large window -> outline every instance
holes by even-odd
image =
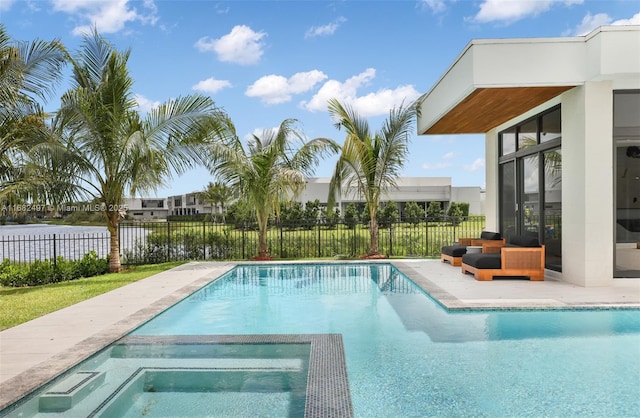
[[[615,201],[615,266],[614,277],[629,277],[636,278],[640,277],[640,221],[640,117],[640,91],[635,90],[614,92],[614,130],[613,134],[615,150],[615,175],[614,179]]]
[[[546,255],[546,268],[561,272],[561,178],[561,110],[558,106],[503,131],[499,134],[500,148],[499,168],[500,212],[500,225],[502,233],[508,237],[513,234],[534,235],[545,245]]]

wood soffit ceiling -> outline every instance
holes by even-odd
[[[477,88],[461,102],[448,112],[431,127],[420,134],[460,134],[485,133],[515,117],[516,117],[576,86],[547,86],[543,87],[484,88]]]

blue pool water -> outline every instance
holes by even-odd
[[[240,266],[137,329],[133,335],[279,334],[337,333],[342,335],[346,354],[348,376],[355,415],[360,417],[467,416],[621,416],[636,416],[640,410],[640,310],[572,311],[499,311],[448,313],[391,265],[292,264],[288,265]]]
[[[239,266],[136,329],[133,333],[77,366],[20,403],[0,413],[8,417],[132,417],[147,416],[302,417],[310,397],[326,396],[314,405],[325,404],[327,393],[337,400],[346,391],[331,392],[326,385],[310,386],[310,381],[328,380],[319,372],[329,370],[332,381],[342,383],[334,372],[335,351],[320,362],[317,356],[342,335],[353,411],[356,417],[541,417],[633,417],[640,411],[640,310],[508,311],[447,312],[390,264],[279,264]]]

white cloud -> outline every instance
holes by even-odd
[[[218,14],[228,14],[229,10],[230,12],[230,7],[228,6],[223,6],[223,4],[221,3],[216,3],[214,7],[215,12]]]
[[[422,6],[431,9],[434,13],[438,13],[442,12],[446,10],[446,4],[445,0],[421,0],[421,2]]]
[[[583,0],[484,0],[480,6],[480,10],[471,20],[476,22],[483,23],[499,21],[505,23],[512,23],[527,17],[536,16],[547,11],[553,6],[558,4],[566,6],[583,3]]]
[[[483,169],[485,165],[485,161],[481,158],[476,158],[478,159],[474,160],[471,164],[462,166],[464,167],[462,168],[467,171],[477,171]]]
[[[586,35],[598,27],[606,25],[640,25],[640,12],[628,19],[622,19],[615,21],[606,13],[600,13],[595,15],[587,14],[576,28],[572,31],[573,35],[580,36]]]
[[[193,90],[214,94],[221,90],[225,88],[232,87],[231,83],[227,80],[218,80],[212,77],[205,80],[203,80],[192,86]]]
[[[337,29],[339,28],[342,23],[346,22],[347,19],[343,17],[340,17],[331,23],[323,26],[313,27],[307,30],[305,34],[305,38],[309,38],[319,36],[328,36],[334,34]]]
[[[244,141],[248,146],[252,146],[255,142],[254,136],[259,138],[264,141],[269,138],[273,138],[277,134],[279,127],[273,127],[269,128],[255,128],[252,132],[248,133],[243,137]]]
[[[327,81],[310,100],[301,102],[300,106],[305,109],[312,111],[327,111],[327,103],[329,99],[336,98],[342,103],[348,104],[354,108],[362,117],[367,117],[383,115],[387,114],[391,108],[398,106],[403,102],[407,104],[418,98],[420,94],[412,85],[400,86],[394,89],[385,88],[362,96],[358,96],[358,90],[367,85],[375,78],[376,70],[373,68],[368,68],[363,72],[352,77],[343,82],[332,80]]]
[[[629,19],[621,19],[613,22],[612,25],[640,25],[640,11],[633,16]]]
[[[216,53],[220,61],[246,65],[256,64],[260,59],[264,52],[264,46],[263,38],[268,35],[263,32],[255,32],[250,27],[243,25],[237,25],[227,34],[218,39],[211,39],[208,37],[202,37],[196,42],[195,47],[202,52],[207,52],[211,51]]]
[[[445,159],[451,159],[455,157],[457,155],[453,152],[449,152],[445,154],[444,154],[442,158]]]
[[[2,0],[0,3],[0,11],[6,11],[10,10],[11,7],[14,2],[15,4],[15,0]]]
[[[264,76],[257,80],[250,86],[246,90],[245,94],[250,97],[259,97],[264,103],[271,104],[276,104],[288,102],[292,99],[292,95],[306,92],[312,89],[318,83],[328,78],[324,73],[318,70],[313,70],[306,72],[299,72],[288,78],[278,75],[270,75]]]
[[[137,103],[139,110],[144,113],[147,113],[152,110],[160,106],[162,104],[158,101],[154,101],[147,98],[141,95],[137,94],[133,96],[135,97],[134,98]]]
[[[94,26],[101,33],[114,33],[123,30],[127,23],[136,21],[146,24],[154,25],[158,21],[157,9],[153,0],[144,0],[142,3],[142,8],[131,7],[128,0],[53,0],[53,7],[54,11],[62,12],[76,16],[87,23],[76,27],[71,31],[75,35],[80,35],[91,32]]]

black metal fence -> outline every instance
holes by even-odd
[[[126,230],[129,237],[137,237],[133,246],[122,251],[123,264],[144,264],[178,260],[230,259],[235,260],[248,259],[258,254],[258,238],[257,223],[245,223],[233,225],[204,221],[149,222],[121,223],[121,231]],[[281,259],[318,258],[352,258],[369,251],[370,229],[362,224],[351,225],[340,222],[330,225],[320,221],[301,220],[297,222],[277,222],[270,225],[267,236],[270,256]],[[484,215],[451,219],[444,218],[438,221],[418,220],[412,222],[397,222],[379,228],[379,252],[388,256],[407,257],[434,257],[439,255],[442,246],[456,241],[460,237],[478,237],[486,225]]]
[[[107,256],[109,252],[109,233],[92,233],[90,234],[51,234],[0,236],[0,261],[7,260],[12,263],[30,263],[37,260],[41,261],[48,260],[55,266],[57,259],[61,257],[67,260],[78,260],[91,251],[95,251],[98,256],[102,258]]]
[[[204,221],[168,221],[164,222],[121,222],[119,230],[120,246],[123,264],[148,264],[184,260],[242,260],[249,259],[258,254],[258,238],[257,225],[249,223],[234,225]],[[322,258],[352,258],[369,252],[370,232],[366,225],[340,222],[330,225],[321,221],[302,220],[294,223],[273,223],[269,228],[267,238],[270,256],[279,259]],[[434,257],[439,255],[441,247],[456,241],[461,237],[478,237],[485,226],[485,216],[472,216],[463,218],[431,220],[423,219],[412,222],[396,222],[379,228],[379,253],[394,257]],[[62,234],[23,236],[0,236],[0,260],[8,259],[16,263],[27,263],[36,260],[54,260],[60,256],[69,259],[78,259],[93,249],[101,258],[109,254],[109,233],[92,234]]]

